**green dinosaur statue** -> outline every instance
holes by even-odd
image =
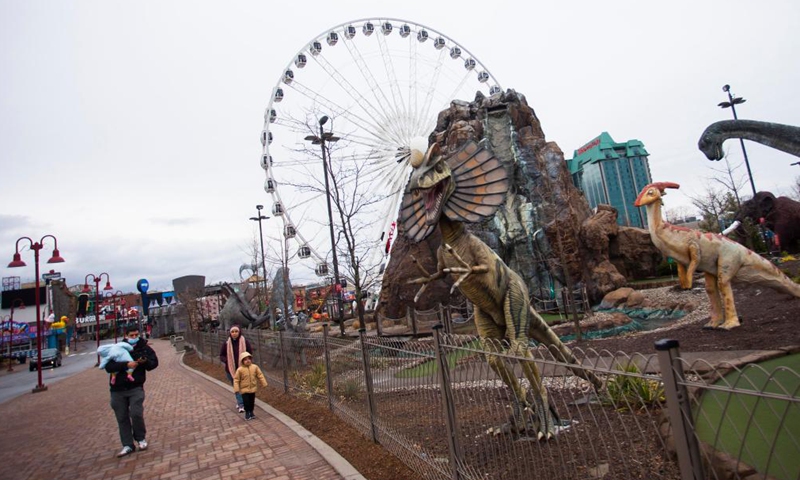
[[[490,247],[466,230],[464,222],[473,223],[491,217],[505,200],[510,183],[506,169],[490,151],[471,141],[456,153],[446,158],[440,155],[438,144],[434,144],[424,156],[417,150],[410,161],[414,169],[405,192],[400,214],[406,237],[417,243],[431,234],[438,224],[442,234],[442,243],[437,252],[437,272],[430,274],[413,259],[425,276],[408,282],[423,285],[415,297],[415,303],[429,283],[450,274],[456,279],[451,292],[457,287],[473,303],[476,327],[486,349],[500,354],[504,348],[510,354],[532,359],[529,349],[529,335],[538,342],[549,347],[556,357],[567,363],[580,364],[530,304],[528,292],[520,276],[506,265]],[[550,407],[539,370],[533,361],[522,362],[523,373],[529,383],[535,408],[527,401],[527,393],[502,355],[488,355],[490,366],[516,395],[514,422],[517,431],[523,433],[531,427],[537,429],[537,439],[552,438],[556,432],[554,410]],[[598,388],[602,385],[599,379],[589,372],[575,366],[572,370]],[[533,413],[533,418],[521,420],[522,412]]]

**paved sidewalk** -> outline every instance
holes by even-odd
[[[151,344],[158,354],[161,366],[147,375],[145,409],[150,449],[120,459],[114,456],[121,449],[116,422],[110,408],[106,373],[92,369],[48,386],[48,391],[36,394],[26,394],[0,405],[0,479],[139,479],[180,480],[203,479],[363,479],[352,466],[318,439],[287,418],[262,404],[256,411],[258,418],[247,423],[235,410],[233,395],[228,386],[203,376],[180,364],[180,355],[164,340],[152,340]]]

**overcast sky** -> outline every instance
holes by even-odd
[[[688,195],[701,194],[712,165],[695,147],[706,125],[732,116],[716,104],[727,99],[720,87],[729,83],[734,93],[748,100],[737,109],[740,117],[800,126],[800,111],[795,90],[800,83],[800,3],[795,1],[541,2],[318,1],[302,3],[263,1],[212,2],[208,1],[0,1],[0,275],[33,280],[33,253],[23,252],[28,268],[7,270],[17,237],[56,234],[65,263],[56,266],[71,285],[83,282],[85,274],[107,272],[115,289],[134,292],[137,279],[148,278],[152,289],[171,289],[171,278],[189,274],[204,275],[208,283],[237,280],[258,225],[248,220],[258,204],[271,205],[263,189],[260,135],[271,90],[295,54],[330,27],[361,18],[399,18],[427,25],[458,41],[488,67],[501,86],[522,92],[539,117],[545,132],[571,158],[573,151],[605,130],[617,141],[641,139],[649,152],[653,180],[680,182],[682,189],[666,197],[666,208],[689,204]],[[757,189],[786,194],[800,171],[795,157],[747,142],[748,153]],[[738,142],[726,142],[733,163],[742,161]],[[278,235],[280,225],[271,220],[264,224],[266,238]],[[44,272],[52,245],[48,242],[42,259]]]

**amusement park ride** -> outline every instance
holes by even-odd
[[[489,95],[502,91],[499,84],[485,66],[464,46],[440,32],[415,22],[388,18],[349,21],[321,32],[295,53],[278,76],[265,112],[261,141],[263,149],[260,164],[265,173],[264,189],[272,200],[271,213],[282,221],[282,237],[295,245],[293,276],[312,272],[320,277],[329,277],[331,261],[337,271],[333,250],[343,252],[342,239],[327,241],[326,229],[341,231],[346,216],[337,210],[329,217],[325,202],[331,199],[339,209],[358,208],[361,225],[357,228],[358,266],[366,277],[361,284],[379,285],[383,268],[389,260],[390,248],[386,248],[396,219],[403,189],[411,171],[408,162],[412,140],[422,138],[424,143],[436,124],[437,114],[455,100],[470,101],[478,92]],[[323,157],[307,141],[320,135],[329,135],[323,145]],[[323,159],[325,171],[325,178],[318,175]],[[322,132],[321,118],[331,119]],[[337,181],[326,188],[328,176]],[[351,271],[353,266],[345,262],[345,271]]]

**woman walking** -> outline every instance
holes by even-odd
[[[233,325],[229,331],[229,337],[226,342],[221,345],[220,354],[220,360],[225,366],[227,379],[233,386],[233,375],[238,368],[241,354],[247,352],[252,352],[251,344],[241,334],[241,328],[237,325]],[[237,409],[240,414],[245,412],[243,400],[240,392],[235,392],[235,396],[237,404]]]

